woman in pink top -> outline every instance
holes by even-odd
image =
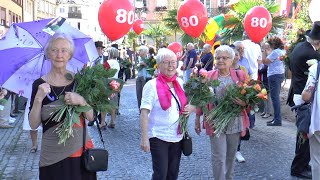
[[[203,120],[203,127],[206,131],[206,134],[210,136],[211,149],[212,153],[212,160],[213,176],[215,180],[233,179],[234,173],[235,156],[237,151],[237,148],[239,143],[240,135],[245,135],[245,129],[249,127],[249,122],[245,107],[246,107],[246,103],[238,98],[234,98],[234,103],[239,105],[243,107],[243,111],[233,121],[229,122],[225,129],[223,133],[218,137],[214,135],[214,129],[207,123]],[[220,85],[215,88],[215,92],[218,98],[222,98],[224,96],[225,90],[227,86],[232,85],[239,81],[246,81],[246,74],[241,70],[233,70],[232,65],[235,54],[232,48],[228,46],[224,45],[219,47],[215,50],[216,66],[216,70],[209,71],[208,75],[208,79],[217,79],[220,81]],[[202,114],[201,110],[198,109],[195,122],[195,132],[199,135],[201,131],[200,124],[200,117]],[[208,109],[211,110],[214,108],[213,102],[208,105]]]

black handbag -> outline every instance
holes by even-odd
[[[86,129],[86,125],[84,122],[83,135],[83,153],[82,157],[83,163],[85,169],[90,172],[107,171],[108,167],[108,152],[105,148],[105,146],[101,131],[99,124],[96,118],[95,119],[94,121],[96,122],[100,137],[102,143],[104,148],[94,148],[85,150],[85,141]]]
[[[188,156],[192,154],[192,139],[188,133],[189,132],[185,132],[184,136],[183,134],[183,139],[181,141],[181,145],[182,153],[186,156]],[[174,98],[178,106],[179,112],[181,109],[181,108],[178,100],[175,95],[174,95],[170,89],[169,90],[170,92]]]
[[[182,151],[185,156],[188,156],[192,154],[192,139],[188,133],[189,132],[186,132],[182,140]]]
[[[311,105],[309,102],[308,104],[304,104],[300,105],[296,108],[296,125],[299,132],[309,133],[309,128],[311,121]]]
[[[249,140],[250,138],[250,133],[249,128],[246,128],[246,132],[245,136],[241,137],[241,140]]]
[[[298,131],[298,132],[309,133],[309,129],[311,122],[311,117],[312,111],[311,113],[312,104],[312,100],[313,102],[315,92],[317,88],[319,76],[320,68],[320,62],[318,62],[317,65],[317,69],[315,86],[314,90],[313,90],[310,103],[306,103],[292,107],[291,110],[296,110],[296,124]]]

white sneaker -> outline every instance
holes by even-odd
[[[245,160],[240,151],[237,151],[236,154],[236,160],[240,163],[246,162],[245,161]]]
[[[11,117],[9,119],[9,123],[11,124],[15,123],[16,119]]]

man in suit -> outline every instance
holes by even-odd
[[[307,60],[314,59],[320,59],[320,55],[317,51],[320,47],[320,22],[314,22],[312,29],[306,32],[306,40],[297,44],[293,50],[289,57],[290,59],[290,63],[289,67],[292,73],[291,83],[288,95],[287,104],[291,107],[295,105],[293,98],[294,94],[300,95],[304,88],[308,78],[307,72],[309,67],[306,62]],[[295,154],[291,167],[291,175],[302,178],[306,178],[311,179],[312,177],[309,164],[310,159],[310,155],[309,140],[302,144],[298,142],[299,135],[297,135],[297,138]]]

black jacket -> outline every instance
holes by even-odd
[[[292,76],[291,83],[288,95],[287,103],[291,107],[295,105],[293,101],[293,95],[296,94],[301,94],[304,88],[308,78],[307,72],[309,67],[306,63],[306,61],[312,59],[316,59],[320,60],[320,54],[316,51],[315,51],[313,47],[309,42],[305,41],[298,44],[296,46],[293,50],[289,57],[290,61],[289,62],[289,67],[292,73]]]

